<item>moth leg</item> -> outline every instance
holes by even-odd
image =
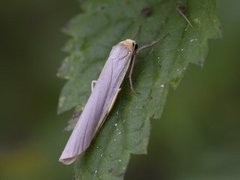
[[[134,67],[136,56],[134,55],[132,60],[130,69],[129,76],[128,75],[129,79],[130,87],[133,92],[136,93],[136,92],[133,87],[132,78],[133,67]]]
[[[97,82],[98,81],[94,80],[91,82],[91,90],[92,92],[94,88]]]
[[[111,102],[108,110],[107,111],[108,114],[111,110],[114,104],[119,93],[121,89],[122,88],[119,88],[113,98],[112,102]]]

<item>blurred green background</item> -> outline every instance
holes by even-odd
[[[1,91],[0,95],[1,101],[0,106],[1,110],[0,117],[1,122],[0,131],[0,180],[42,180],[73,179],[73,166],[64,166],[57,161],[69,135],[63,131],[67,121],[71,115],[71,111],[62,115],[57,115],[57,109],[58,97],[65,81],[56,77],[57,70],[65,56],[61,50],[68,37],[61,32],[63,28],[71,18],[80,12],[78,1],[34,0],[36,1],[24,0],[20,1],[14,0],[1,0],[0,5],[0,65]],[[165,110],[161,119],[152,123],[152,130],[148,155],[132,156],[125,179],[199,180],[240,180],[240,48],[240,1],[236,0],[229,1],[219,0],[217,5],[219,17],[222,23],[223,39],[209,40],[209,53],[203,68],[193,65],[189,67],[182,82],[177,89],[170,92]]]

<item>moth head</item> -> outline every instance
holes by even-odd
[[[137,43],[133,40],[129,39],[126,39],[126,40],[119,42],[124,45],[132,52],[136,51],[138,47]]]

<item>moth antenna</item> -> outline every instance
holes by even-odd
[[[143,26],[139,25],[138,29],[132,37],[133,40],[135,40],[140,33],[142,28],[142,27]]]

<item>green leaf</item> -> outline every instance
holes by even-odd
[[[206,41],[210,38],[217,38],[221,36],[220,25],[215,13],[216,9],[214,0],[192,1],[182,1],[186,9],[185,15],[194,27],[189,26],[186,20],[177,12],[176,7],[178,2],[166,0],[160,1],[154,0],[146,1],[142,0],[128,1],[119,1],[115,0],[111,1],[95,0],[82,3],[82,8],[84,12],[75,17],[64,31],[72,37],[67,43],[65,49],[69,55],[64,61],[59,70],[59,76],[68,80],[61,93],[58,109],[60,113],[69,110],[78,105],[83,107],[90,93],[91,80],[96,80],[107,58],[112,46],[120,41],[128,38],[132,38],[141,25],[141,30],[136,40],[140,46],[151,42],[159,38],[166,33],[170,34],[154,47],[144,51],[137,57],[133,75],[134,88],[141,94],[136,94],[132,93],[128,84],[128,79],[123,82],[122,89],[110,114],[88,150],[79,159],[76,165],[76,179],[123,179],[129,160],[131,154],[142,154],[147,153],[147,148],[150,132],[150,119],[159,119],[163,110],[170,86],[176,87],[182,78],[186,69],[190,63],[202,65],[207,54],[208,46]]]

